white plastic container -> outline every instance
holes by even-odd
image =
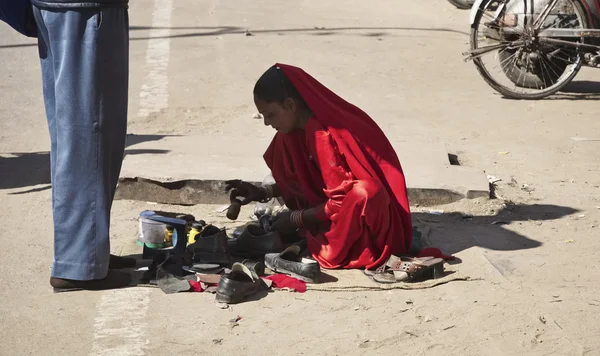
[[[150,247],[164,245],[165,239],[166,224],[141,217],[139,219],[139,236],[138,241],[147,245]]]

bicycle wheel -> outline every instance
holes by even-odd
[[[559,45],[540,40],[532,25],[552,0],[490,0],[479,9],[471,30],[471,49],[496,48],[473,59],[476,68],[487,83],[494,89],[506,97],[517,99],[540,99],[553,94],[560,90],[572,80],[582,66],[581,52],[572,46]],[[541,30],[554,29],[583,29],[588,27],[588,22],[581,4],[575,0],[557,0],[540,27]],[[563,38],[575,42],[583,42],[583,39]]]
[[[473,4],[473,0],[448,0],[451,4],[455,6],[456,8],[466,10],[464,9],[469,9],[471,8]]]

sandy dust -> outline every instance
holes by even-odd
[[[459,54],[467,47],[467,15],[442,0],[405,4],[390,0],[375,3],[362,1],[236,2],[182,0],[174,4],[168,74],[168,107],[146,117],[138,116],[146,50],[153,8],[145,3],[132,2],[130,132],[139,135],[191,134],[236,135],[252,145],[252,138],[273,135],[265,126],[248,121],[254,112],[251,94],[252,84],[267,67],[278,60],[302,66],[334,90],[372,115],[391,138],[423,142],[444,142],[463,165],[477,167],[498,178],[494,200],[463,201],[440,207],[413,207],[414,221],[430,227],[429,243],[461,259],[454,267],[474,279],[470,281],[449,283],[431,289],[346,293],[342,292],[270,293],[261,299],[222,310],[214,306],[213,295],[195,294],[164,295],[160,290],[140,291],[137,302],[148,300],[137,334],[132,336],[126,320],[104,340],[99,338],[106,293],[52,294],[47,282],[53,257],[48,158],[48,136],[44,118],[37,52],[33,43],[1,27],[0,48],[0,199],[2,287],[0,291],[0,355],[17,355],[108,354],[111,348],[132,346],[118,355],[270,355],[277,354],[300,355],[600,355],[598,311],[600,307],[598,262],[595,255],[600,217],[599,141],[575,141],[571,137],[600,138],[597,104],[599,71],[582,70],[570,89],[549,100],[530,102],[504,100],[493,92]],[[224,224],[215,206],[165,207],[130,201],[116,201],[113,210],[112,250],[118,253],[135,251],[136,219],[139,211],[151,207],[180,210]],[[243,317],[233,329],[228,321],[238,315]],[[244,35],[249,28],[255,36]]]

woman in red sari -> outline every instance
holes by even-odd
[[[312,256],[325,268],[363,268],[372,269],[384,264],[391,255],[406,255],[411,248],[412,226],[404,174],[394,149],[378,125],[363,111],[336,95],[300,68],[277,63],[264,73],[254,86],[254,103],[264,118],[264,123],[277,131],[264,157],[276,184],[263,189],[246,182],[234,181],[228,182],[228,189],[233,189],[231,196],[244,196],[243,205],[253,201],[267,200],[275,196],[282,197],[290,212],[278,214],[272,228],[283,233],[295,232],[299,228],[304,234]]]

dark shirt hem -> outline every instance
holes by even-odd
[[[76,0],[78,1],[66,0],[31,0],[32,5],[44,9],[66,9],[89,8],[128,8],[128,0],[106,0],[86,1]]]

